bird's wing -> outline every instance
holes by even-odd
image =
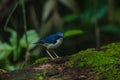
[[[35,44],[44,44],[45,42],[45,40],[40,40],[34,43]]]
[[[51,43],[56,43],[57,37],[55,34],[51,34],[53,35],[50,35],[41,39],[34,43],[34,44],[38,44]]]
[[[45,43],[56,43],[57,38],[58,37],[54,34],[51,35],[46,37],[41,40],[45,40]]]

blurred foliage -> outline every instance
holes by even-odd
[[[83,34],[83,31],[81,30],[68,30],[70,31],[66,31],[64,34],[65,37],[71,36],[79,34]]]
[[[8,59],[12,54],[13,56],[13,60],[16,61],[19,59],[20,55],[22,49],[26,47],[25,40],[25,36],[24,34],[20,40],[19,45],[18,47],[17,42],[17,32],[13,30],[8,28],[7,31],[10,32],[11,36],[10,39],[10,43],[8,43],[4,42],[4,43],[0,41],[0,58],[1,62],[3,59],[7,67],[8,65],[9,67],[10,70],[15,70],[13,69],[12,69],[12,65],[10,69],[10,66],[9,65],[11,64],[10,60],[9,62]],[[36,45],[31,44],[35,41],[33,40],[37,40],[38,37],[37,36],[36,32],[33,30],[28,30],[27,33],[29,41],[28,39],[28,41],[30,45],[29,44],[29,49],[35,48],[33,47]]]
[[[95,16],[94,11],[95,10],[90,7],[82,13],[80,17],[84,22],[88,23],[89,22],[91,24],[95,23],[96,19],[99,20],[103,18],[106,14],[108,10],[108,7],[106,6],[102,6],[102,7],[97,9],[96,14]]]
[[[77,19],[78,18],[80,17],[76,14],[70,14],[68,15],[64,17],[63,16],[63,21],[66,22],[73,21]]]
[[[12,50],[11,46],[9,44],[0,42],[0,60],[5,59],[7,57],[8,57]]]
[[[41,38],[48,34],[53,33],[59,31],[63,32],[66,38],[65,38],[63,43],[61,47],[58,48],[60,49],[56,49],[56,52],[61,55],[66,55],[73,54],[81,50],[89,48],[94,47],[96,47],[96,42],[94,41],[98,39],[95,37],[99,37],[101,45],[111,42],[120,41],[120,35],[119,37],[120,31],[120,23],[119,25],[120,19],[120,5],[119,7],[120,1],[118,0],[84,0],[86,1],[80,0],[16,0],[1,0],[0,3],[0,56],[0,68],[5,68],[11,70],[19,69],[19,68],[24,60],[26,54],[26,50],[28,50],[30,54],[30,58],[32,61],[41,62],[48,59],[40,58],[46,55],[44,53],[44,49],[40,49],[39,47],[32,44],[33,43],[38,40],[38,37]],[[115,54],[115,53],[114,49],[110,50],[111,56],[112,57],[107,57],[105,56],[109,54],[104,54],[104,51],[100,51],[98,55],[97,51],[96,51],[89,49],[85,52],[91,52],[95,53],[97,54],[92,54],[89,56],[90,55],[87,53],[86,54],[88,58],[84,60],[87,61],[87,64],[91,65],[94,67],[108,64],[107,65],[115,63],[116,61],[113,55],[111,55],[111,54]],[[96,26],[100,35],[98,36],[94,36],[98,33],[94,33],[97,31]],[[78,64],[82,66],[86,63],[83,62],[82,62]],[[84,52],[79,54],[83,55],[86,53],[84,53]],[[95,60],[99,61],[101,61],[97,63]],[[76,58],[80,56],[75,56]],[[40,55],[39,57],[39,53],[41,53]]]
[[[120,78],[119,74],[120,76],[119,69],[120,71],[119,67],[116,67],[120,65],[120,59],[119,61],[120,55],[120,51],[119,46],[120,48],[120,43],[112,43],[107,45],[106,45],[101,48],[101,51],[95,51],[95,49],[94,48],[85,50],[86,51],[80,51],[79,53],[75,54],[70,57],[70,61],[68,65],[69,67],[78,66],[82,67],[87,66],[91,67],[95,72],[97,72],[96,76],[97,76],[100,78],[97,80],[100,80],[101,78],[101,77],[102,76],[103,79],[104,77],[107,80],[119,80]],[[100,76],[98,75],[101,74]]]

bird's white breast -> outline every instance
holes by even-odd
[[[47,49],[55,48],[59,46],[61,46],[59,45],[63,42],[63,38],[59,38],[56,43],[52,44],[54,43],[45,43],[44,46],[48,48]]]

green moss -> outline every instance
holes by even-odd
[[[40,73],[36,73],[35,76],[37,80],[44,80],[45,77],[47,72],[45,71],[44,71]]]
[[[81,51],[71,56],[70,59],[68,66],[70,67],[77,66],[81,67],[85,66],[89,66],[90,67],[97,73],[98,73],[97,75],[96,73],[96,78],[99,80],[98,77],[100,77],[99,74],[101,74],[106,73],[106,75],[104,76],[106,79],[107,80],[120,80],[120,77],[117,75],[120,75],[119,70],[120,72],[120,69],[119,69],[115,66],[120,65],[120,43],[111,43],[111,44],[101,47],[101,51],[95,51],[95,49],[94,48],[88,49],[84,51]],[[117,79],[112,79],[115,78]],[[116,77],[113,77],[114,76]]]
[[[40,77],[39,75],[38,80],[43,80],[44,79],[41,75]]]
[[[105,79],[108,80],[120,80],[120,73],[118,69],[113,67],[110,69],[108,69],[110,70],[105,72],[107,73],[104,73],[103,77],[107,78]]]
[[[43,58],[38,59],[33,63],[35,64],[43,62],[46,62],[50,59],[46,57]]]
[[[44,78],[41,73],[36,73],[38,74],[35,74],[36,79],[39,80],[43,80]]]

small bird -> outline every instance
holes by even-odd
[[[63,38],[64,36],[62,32],[58,32],[54,34],[52,34],[50,35],[45,37],[34,43],[34,44],[41,45],[47,48],[46,51],[51,58],[54,59],[56,59],[50,54],[49,50],[51,49],[55,56],[58,58],[59,57],[52,49],[57,48],[59,46],[61,46],[59,45],[63,42]]]

